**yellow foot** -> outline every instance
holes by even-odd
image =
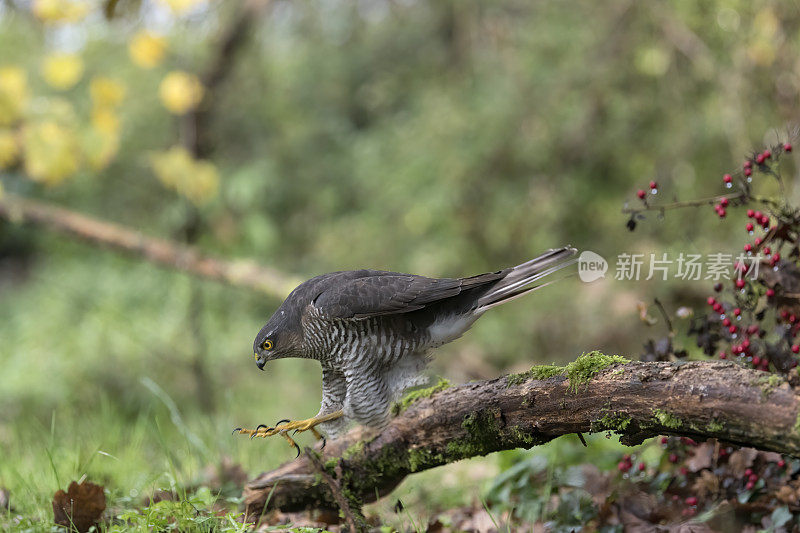
[[[343,416],[342,410],[332,413],[304,420],[296,421],[283,420],[278,422],[275,427],[269,427],[262,424],[253,429],[236,428],[232,431],[245,435],[250,435],[251,439],[255,437],[266,437],[279,434],[287,440],[289,444],[297,450],[297,457],[300,453],[300,448],[294,440],[287,432],[293,430],[292,434],[309,430],[314,434],[316,438],[323,441],[323,449],[325,445],[325,438],[316,430],[315,426],[325,422],[339,418]]]

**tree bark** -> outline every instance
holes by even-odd
[[[203,254],[196,248],[164,239],[149,237],[136,230],[94,218],[47,203],[23,198],[5,191],[0,198],[0,219],[39,225],[85,241],[144,259],[168,267],[186,272],[202,278],[219,281],[233,286],[246,288],[282,299],[301,281],[276,270],[262,266],[248,260],[229,261]]]
[[[569,433],[609,431],[619,433],[624,444],[635,445],[650,437],[668,434],[702,439],[715,438],[721,441],[794,455],[800,454],[799,391],[782,376],[744,368],[730,361],[670,363],[666,362],[616,364],[597,372],[586,383],[574,383],[564,375],[539,380],[522,374],[452,387],[414,402],[376,436],[360,427],[327,444],[320,457],[329,473],[342,469],[338,481],[344,494],[364,504],[390,492],[409,474],[470,457],[513,448],[529,448]],[[335,508],[334,500],[307,457],[303,456],[272,471],[259,475],[245,485],[244,496],[247,518],[253,521],[273,507],[286,511]]]

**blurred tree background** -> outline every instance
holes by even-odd
[[[728,227],[709,234],[717,215],[709,208],[672,216],[668,224],[647,224],[631,236],[619,208],[652,178],[667,198],[705,196],[717,192],[719,176],[797,117],[800,88],[800,10],[796,4],[764,1],[575,2],[371,0],[311,2],[207,2],[196,0],[3,0],[0,4],[0,185],[10,205],[17,196],[37,199],[232,259],[250,258],[299,280],[327,271],[366,267],[440,276],[462,276],[509,266],[567,242],[610,258],[610,277],[588,286],[572,278],[489,314],[466,337],[439,350],[431,372],[459,381],[490,377],[539,363],[570,360],[590,348],[636,357],[648,329],[638,318],[637,301],[700,302],[708,282],[614,281],[613,264],[618,252],[715,252],[737,241]],[[22,510],[46,517],[52,491],[85,474],[106,484],[119,506],[157,488],[202,482],[205,467],[229,456],[251,473],[276,466],[293,455],[281,439],[254,441],[229,436],[232,428],[314,415],[320,398],[320,367],[311,361],[282,360],[259,373],[252,362],[251,340],[281,300],[276,297],[198,279],[14,221],[0,222],[0,485],[8,486]],[[410,480],[398,491],[423,514],[450,501],[473,501],[510,453],[420,475],[445,485],[434,497],[420,495],[422,481]]]

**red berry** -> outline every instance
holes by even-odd
[[[640,472],[645,470],[646,466],[645,463],[641,462],[640,462],[637,467]]]
[[[727,354],[724,352],[720,352],[719,354],[719,358],[721,359],[725,359],[727,358]]]
[[[770,289],[772,288],[766,290],[766,296],[769,298],[774,297],[775,293],[774,289]]]
[[[725,207],[729,206],[729,202],[728,198],[722,198],[720,201],[720,206]]]
[[[736,288],[741,289],[745,287],[745,281],[742,279],[737,279],[735,283]]]
[[[771,151],[768,149],[766,149],[762,154],[765,160],[771,157]]]
[[[735,316],[739,316],[741,313],[741,309],[737,307],[738,308],[734,308],[733,313]]]
[[[724,310],[723,309],[722,305],[718,302],[713,305],[713,310],[718,313],[720,313]]]
[[[723,177],[723,181],[726,183],[731,183],[732,179],[732,176],[729,174],[725,174]]]
[[[731,321],[727,318],[725,318],[722,322],[722,323],[724,327],[728,327],[731,325]]]
[[[746,213],[748,218],[753,218],[755,214],[755,211],[752,209],[748,209]]]
[[[685,503],[690,506],[694,506],[697,505],[698,501],[697,497],[693,496],[692,496],[685,498]]]
[[[763,213],[759,211],[755,211],[753,217],[757,221],[759,221],[763,215]]]
[[[645,191],[640,189],[640,190],[637,191],[637,195],[640,199],[644,199],[646,195],[646,193]]]
[[[754,227],[753,223],[747,223],[746,226],[746,231],[749,232],[753,231]]]
[[[761,245],[762,241],[763,240],[759,237],[756,237],[754,241],[755,246],[757,246]]]
[[[680,466],[679,473],[684,476],[685,476],[688,474],[688,470],[687,468],[682,466],[681,468]]]
[[[771,254],[771,248],[769,247],[765,247],[763,250],[764,254],[769,255]]]
[[[722,283],[718,282],[719,283],[715,283],[713,287],[714,291],[719,292],[721,292],[723,288],[723,287]]]
[[[744,472],[744,476],[747,477],[749,477],[752,473],[753,475],[753,471],[751,468],[747,468]]]
[[[749,244],[745,244],[743,248],[745,252],[750,252],[752,249],[752,245],[748,243]]]
[[[719,208],[717,212],[720,218],[725,218],[726,214],[726,212],[724,208]]]
[[[795,344],[791,346],[791,351],[796,354],[800,353],[800,345]]]
[[[744,164],[743,162],[743,166],[744,168],[748,168],[752,167],[752,161],[750,160],[745,160]]]
[[[752,169],[748,167],[744,169],[744,175],[748,177],[752,175]]]
[[[763,154],[758,154],[755,159],[756,163],[760,165],[763,164],[765,159]]]
[[[792,146],[789,142],[785,142],[783,146],[784,151],[789,152],[793,151],[792,150]]]
[[[788,318],[790,323],[793,324],[797,321],[797,319],[796,315],[792,314],[790,314]]]
[[[789,312],[785,309],[780,312],[780,315],[783,320],[788,319],[789,315]]]
[[[649,186],[650,189],[657,189],[657,182],[655,181],[650,181]]]
[[[630,466],[628,466],[628,463],[624,461],[622,461],[618,463],[618,470],[622,472],[627,472],[630,468]]]
[[[758,481],[759,477],[757,474],[753,473],[749,475],[748,480],[755,483],[756,482]]]
[[[757,325],[753,324],[754,325],[750,325],[747,329],[747,333],[750,335],[756,334],[757,333],[759,328],[758,327]]]
[[[769,218],[767,215],[763,215],[759,221],[760,224],[765,225],[769,223]]]
[[[733,325],[732,325],[728,328],[730,333],[733,334],[738,330],[737,326]]]
[[[783,459],[781,459],[777,462],[777,466],[781,468],[785,467],[786,463],[787,462]]]
[[[754,488],[755,484],[755,483],[748,481],[745,486],[746,490],[751,490]]]
[[[750,348],[751,343],[749,339],[746,339],[742,342],[742,346],[745,350]]]
[[[677,463],[679,459],[677,455],[675,453],[671,453],[668,458],[669,462],[673,463]]]
[[[780,259],[780,255],[777,251],[774,255],[773,253],[772,260],[775,260],[773,261],[778,262]]]
[[[666,445],[668,442],[668,437],[664,436],[662,436],[660,440],[660,441],[662,445]]]
[[[716,303],[716,299],[712,296],[707,297],[707,301],[708,305],[712,306]]]
[[[754,356],[752,360],[752,363],[755,368],[761,364],[761,358],[758,356]]]

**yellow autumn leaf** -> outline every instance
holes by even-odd
[[[82,77],[84,68],[82,59],[76,54],[57,53],[46,57],[42,65],[42,73],[45,80],[49,85],[57,89],[64,90],[68,89],[74,86]]]
[[[0,169],[8,168],[14,164],[17,160],[19,149],[17,139],[13,131],[6,129],[0,129]]]
[[[22,143],[24,151],[24,167],[28,176],[32,179],[51,185],[59,184],[78,170],[79,164],[79,148],[73,131],[53,121],[44,121],[26,124],[22,131]]]
[[[204,89],[197,76],[183,71],[172,71],[165,76],[159,87],[159,95],[163,104],[171,113],[181,115],[194,108],[199,104],[203,97]]]
[[[162,61],[164,57],[166,49],[166,39],[143,30],[135,34],[128,45],[129,54],[133,62],[138,66],[142,68],[152,68],[158,66]]]
[[[0,68],[0,125],[11,125],[21,117],[26,105],[28,99],[27,76],[24,70],[18,67],[9,66]]]
[[[174,14],[181,15],[192,9],[194,7],[204,2],[201,0],[161,0],[161,3],[165,4],[172,10]]]
[[[125,87],[120,82],[104,76],[95,76],[90,83],[90,95],[96,106],[108,107],[112,107],[121,103],[125,95]]]
[[[94,171],[98,171],[104,169],[111,163],[118,153],[119,149],[119,135],[115,133],[109,133],[93,127],[87,130],[83,137],[83,151],[87,166]]]
[[[174,190],[196,204],[200,205],[206,203],[216,195],[219,187],[219,177],[218,172],[214,164],[208,161],[195,160],[185,148],[177,146],[164,152],[154,153],[150,156],[151,166],[158,179],[167,187]]]
[[[88,2],[76,0],[34,0],[32,7],[33,14],[40,20],[44,22],[55,23],[68,23],[77,22],[83,19],[90,12],[90,6]]]
[[[97,106],[93,108],[91,115],[91,121],[93,128],[106,134],[115,135],[119,130],[119,118],[113,110],[109,108],[101,106]]]

